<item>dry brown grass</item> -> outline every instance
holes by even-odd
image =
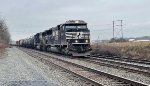
[[[95,53],[103,55],[112,55],[131,58],[141,59],[145,59],[150,60],[150,42],[126,42],[124,43],[115,43],[101,44],[97,45],[99,46],[93,45],[92,45],[94,53],[95,55]]]

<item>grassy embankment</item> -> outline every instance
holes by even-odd
[[[150,42],[127,42],[123,43],[112,43],[102,44],[98,44],[98,47],[97,44],[92,45],[93,51],[94,51],[93,55],[94,54],[106,55],[115,56],[113,55],[121,57],[126,57],[136,59],[143,59],[150,60]]]

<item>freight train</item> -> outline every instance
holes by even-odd
[[[24,47],[36,49],[44,51],[59,53],[67,55],[78,56],[84,56],[89,55],[91,50],[92,50],[90,44],[90,31],[87,26],[87,23],[85,21],[81,20],[69,20],[62,24],[60,24],[55,27],[53,27],[48,30],[46,30],[43,32],[38,33],[31,37],[27,39],[23,39],[18,41],[17,44],[22,47]]]

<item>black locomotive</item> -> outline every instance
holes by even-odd
[[[19,40],[19,42],[18,42],[20,46],[25,47],[37,49],[44,51],[49,51],[53,52],[60,53],[68,55],[77,56],[84,56],[89,55],[91,50],[90,41],[90,31],[87,27],[87,23],[82,20],[69,20],[62,24],[58,25],[55,27],[50,28],[50,29],[43,32],[38,33],[32,37],[27,39]]]

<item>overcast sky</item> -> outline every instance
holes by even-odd
[[[79,20],[83,20],[87,22],[88,26],[91,31],[91,38],[92,40],[96,40],[99,35],[99,39],[108,39],[112,38],[112,21],[115,20],[123,20],[123,23],[124,37],[135,37],[146,36],[150,36],[150,0],[0,0],[0,15],[4,17],[5,18],[7,23],[13,40],[16,40],[29,37],[33,35],[38,32],[41,32],[52,27],[65,22],[66,20],[70,20],[74,19]],[[116,26],[116,36],[119,36],[119,31],[120,27]],[[121,23],[118,21],[116,21],[116,25],[119,25]]]

